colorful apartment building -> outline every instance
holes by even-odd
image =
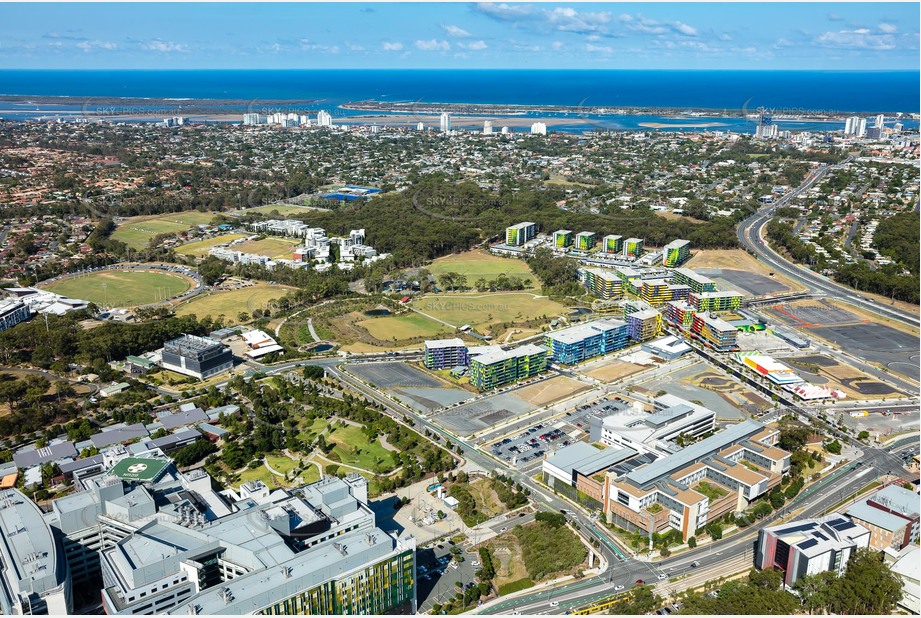
[[[663,249],[663,264],[667,267],[677,267],[684,263],[690,256],[690,241],[681,239],[676,239],[665,245]]]
[[[624,249],[624,254],[627,256],[640,257],[644,251],[644,243],[643,239],[635,238],[629,238],[625,240]]]
[[[553,245],[557,248],[567,248],[573,245],[573,232],[570,230],[559,230],[553,233]]]
[[[520,246],[524,244],[535,237],[537,232],[537,227],[536,223],[530,222],[524,222],[513,226],[506,228],[506,244],[512,246]]]
[[[613,254],[622,252],[623,246],[623,237],[619,235],[608,235],[602,238],[602,250],[604,253]]]
[[[690,292],[689,286],[684,285],[670,284],[661,279],[651,279],[643,281],[638,294],[643,300],[653,306],[659,306],[669,301],[682,300],[687,299]]]
[[[546,347],[531,344],[527,344],[511,350],[503,350],[497,347],[491,347],[482,353],[471,356],[469,364],[470,383],[481,391],[489,390],[504,384],[530,378],[546,370],[547,366],[549,351]]]
[[[624,317],[628,325],[628,330],[630,338],[635,341],[645,341],[653,338],[661,334],[662,328],[662,314],[654,309],[645,309],[628,314]]]
[[[695,314],[691,329],[692,335],[701,340],[707,345],[719,351],[726,352],[737,349],[736,339],[737,329],[730,324],[712,314],[699,312]]]
[[[424,341],[424,366],[429,369],[449,369],[460,366],[466,366],[468,362],[467,348],[463,341],[459,338],[451,339]]]
[[[617,273],[608,270],[589,268],[579,268],[578,273],[579,279],[583,286],[587,289],[594,295],[604,300],[609,300],[620,297],[623,293],[623,282]]]
[[[576,234],[576,248],[581,251],[588,251],[595,247],[596,241],[596,235],[592,232],[584,231]]]
[[[693,293],[709,292],[713,292],[717,291],[717,287],[714,281],[687,268],[677,268],[673,271],[674,283],[688,285]]]
[[[678,300],[666,303],[664,309],[664,316],[667,321],[685,330],[690,330],[696,312],[693,306],[686,301]]]
[[[549,333],[545,335],[544,345],[549,349],[551,359],[556,362],[567,364],[575,364],[596,356],[607,354],[625,347],[629,342],[628,326],[626,322],[614,319],[601,319]]]
[[[720,292],[691,292],[688,296],[688,301],[697,311],[706,312],[712,312],[736,310],[741,307],[743,295],[739,292],[733,291],[724,291]]]

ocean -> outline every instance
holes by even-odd
[[[317,100],[320,107],[334,108],[348,101],[370,100],[399,102],[546,105],[697,109],[752,113],[761,105],[777,116],[797,116],[918,112],[919,72],[906,71],[718,71],[592,70],[168,70],[146,71],[107,70],[77,71],[0,70],[0,95],[149,98],[154,99],[232,99],[248,102],[290,100]],[[11,110],[31,113],[64,109],[47,103],[27,105],[3,103],[3,117],[16,118]],[[669,119],[653,115],[620,117],[611,121],[611,128],[630,128],[649,120],[667,123]],[[792,123],[785,129],[841,128],[822,122],[817,126]]]

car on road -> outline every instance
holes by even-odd
[[[695,561],[690,564],[691,568],[695,568],[699,566],[699,562],[697,561]]]
[[[645,583],[643,579],[637,579],[635,582],[636,585],[644,585]]]
[[[668,575],[664,573],[658,575],[658,580],[666,580],[668,577]]]
[[[615,592],[616,591],[619,591],[624,590],[625,586],[623,585],[618,585],[614,587]]]
[[[507,531],[507,527],[503,527],[500,529],[500,533],[503,533]]]
[[[557,601],[552,601],[549,603],[550,607],[557,607],[559,606],[559,602]]]

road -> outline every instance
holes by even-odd
[[[738,225],[737,235],[744,248],[757,255],[760,260],[788,277],[814,291],[821,292],[875,314],[894,319],[912,326],[919,326],[921,321],[917,315],[878,303],[863,296],[855,290],[838,284],[804,267],[790,262],[770,248],[764,238],[764,230],[767,224],[773,217],[776,210],[784,206],[791,200],[809,189],[816,183],[830,170],[839,168],[842,164],[829,167],[823,167],[808,176],[802,184],[776,202],[761,209]]]

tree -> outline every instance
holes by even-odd
[[[882,553],[866,548],[860,548],[849,560],[844,575],[838,578],[831,588],[829,611],[841,614],[889,614],[895,609],[895,605],[902,597],[902,584],[900,578],[894,574],[884,560]]]
[[[835,440],[825,445],[825,448],[828,452],[836,455],[841,453],[841,443]]]
[[[697,547],[696,537],[692,536],[688,539],[687,543],[688,547],[692,549]]]
[[[837,575],[830,571],[820,573],[804,575],[797,580],[794,587],[800,595],[802,599],[804,607],[810,615],[815,612],[824,612],[830,601],[830,594]]]

